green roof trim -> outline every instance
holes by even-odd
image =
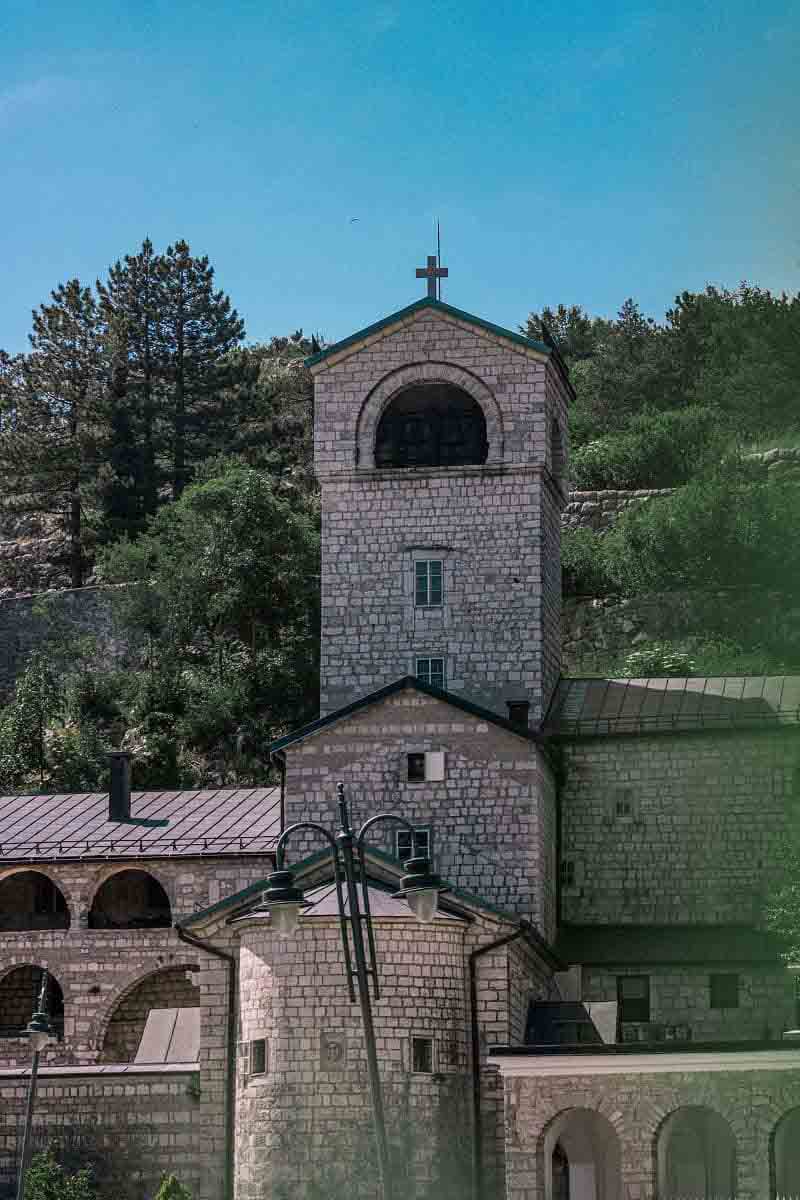
[[[552,355],[552,349],[543,342],[536,341],[518,333],[492,323],[482,318],[459,309],[434,298],[426,296],[395,312],[305,359],[303,364],[307,367],[315,366],[329,357],[346,349],[417,312],[430,308],[474,325],[488,332],[501,337],[525,348],[548,356]]]
[[[271,743],[267,750],[271,754],[279,754],[289,746],[317,733],[329,726],[348,717],[353,714],[407,688],[412,687],[432,697],[440,700],[476,718],[496,725],[526,741],[539,743],[543,740],[538,732],[520,728],[512,722],[496,713],[455,694],[425,683],[414,676],[407,675],[313,722]]]

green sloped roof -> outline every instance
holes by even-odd
[[[523,335],[492,323],[475,315],[454,307],[434,298],[426,296],[337,342],[305,360],[305,366],[311,367],[404,319],[409,316],[425,309],[430,308],[471,324],[488,332],[513,342],[525,348],[548,356],[552,355],[552,349],[544,343],[529,338]]]
[[[623,967],[627,966],[686,965],[709,966],[713,965],[780,964],[783,944],[775,935],[746,926],[730,925],[575,925],[565,924],[560,927],[555,944],[555,952],[567,962],[593,966]]]

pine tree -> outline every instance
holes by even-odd
[[[5,481],[5,503],[16,511],[56,513],[63,517],[68,539],[71,586],[82,586],[85,562],[84,495],[91,494],[97,463],[97,448],[103,422],[102,355],[95,301],[91,291],[74,278],[51,293],[52,302],[34,311],[29,353],[11,359],[5,355],[0,377],[0,465]]]
[[[145,239],[138,254],[117,261],[109,270],[106,283],[97,282],[104,341],[111,370],[109,389],[112,418],[118,438],[126,438],[126,459],[111,489],[114,499],[109,519],[115,532],[137,532],[140,521],[156,512],[160,477],[157,461],[160,432],[160,414],[165,404],[164,385],[165,356],[161,333],[161,318],[164,302],[162,262],[149,239]],[[132,528],[126,527],[124,514],[136,513]]]
[[[227,356],[244,338],[244,324],[223,291],[214,291],[214,270],[207,257],[193,258],[188,244],[182,240],[169,247],[160,260],[163,304],[160,327],[164,356],[165,378],[168,389],[168,411],[171,439],[171,477],[173,498],[177,499],[190,479],[193,467],[213,450],[223,412],[221,392],[230,375],[232,362]]]

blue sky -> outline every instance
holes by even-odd
[[[631,294],[658,317],[678,290],[749,279],[775,290],[800,288],[800,142],[798,138],[800,9],[794,0],[669,1],[655,4],[485,0],[386,0],[381,3],[249,0],[1,0],[0,13],[0,347],[24,349],[32,309],[59,282],[74,275],[89,282],[148,235],[160,247],[181,236],[215,265],[218,279],[244,317],[251,342],[302,326],[336,340],[423,294],[413,272],[435,248],[435,218],[441,219],[443,260],[450,270],[444,300],[514,328],[532,308],[564,300],[608,316]]]

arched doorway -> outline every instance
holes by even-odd
[[[703,1106],[686,1106],[671,1113],[662,1124],[658,1137],[658,1200],[682,1200],[685,1196],[695,1200],[715,1200],[719,1197],[731,1197],[736,1195],[736,1148],[734,1136],[726,1120],[711,1109]]]
[[[621,1158],[619,1142],[615,1129],[606,1118],[594,1110],[574,1108],[559,1114],[548,1128],[544,1144],[545,1166],[545,1200],[621,1200]]]
[[[466,391],[453,384],[415,384],[398,392],[387,406],[378,425],[375,444],[375,466],[379,468],[395,467],[452,466],[485,463],[488,452],[486,423],[482,408]]]
[[[772,1138],[772,1177],[774,1181],[774,1195],[779,1197],[800,1195],[800,1108],[795,1108],[784,1114],[776,1126]]]
[[[57,980],[43,968],[32,964],[24,964],[14,968],[0,978],[0,1037],[20,1037],[26,1035],[26,1028],[38,1006],[43,977],[47,975],[46,1003],[52,1029],[59,1039],[63,1038],[64,1022],[64,1009],[63,992]]]
[[[88,925],[90,929],[155,928],[169,928],[172,923],[169,900],[162,886],[152,875],[140,870],[125,870],[110,877],[97,891],[89,914]]]
[[[67,905],[62,892],[47,875],[39,871],[27,870],[17,872],[0,881],[0,931],[4,932],[29,930],[60,929],[65,930],[69,928],[70,920]]]
[[[107,1063],[124,1063],[133,1061],[141,1042],[149,1013],[153,1010],[200,1008],[200,991],[185,967],[164,968],[147,976],[121,998],[115,1007],[106,1030],[100,1061]]]

